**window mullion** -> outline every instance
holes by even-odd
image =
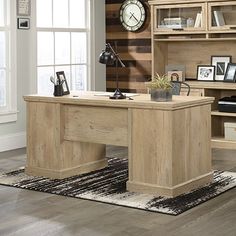
[[[70,0],[68,0],[68,27],[69,29],[71,24],[70,21]]]
[[[5,68],[6,66],[5,73],[5,80],[6,78],[5,84],[6,98],[5,96],[6,101],[7,109],[11,110],[12,109],[11,102],[11,93],[10,88],[11,83],[10,78],[10,73],[9,69],[10,65],[10,48],[11,50],[10,44],[11,46],[10,37],[10,24],[11,22],[9,21],[10,17],[9,16],[10,12],[9,10],[10,3],[5,0],[4,3],[4,8],[5,12],[4,16],[5,34]],[[8,3],[9,5],[7,5]]]
[[[54,63],[53,67],[53,71],[54,75],[53,74],[54,78],[56,76],[55,65],[55,56],[56,58],[55,51],[55,40],[56,34],[55,36],[55,31],[53,31],[54,25],[54,0],[52,0],[52,9],[51,7],[52,11],[52,15],[51,13],[52,19],[52,28],[50,29],[53,34],[53,48],[54,46],[53,51],[53,63]]]
[[[46,31],[50,32],[54,31],[52,32],[59,32],[57,31],[64,32],[83,32],[88,33],[89,31],[89,30],[81,28],[49,28],[37,27],[37,31],[43,31],[48,32]]]
[[[54,51],[54,59],[53,57],[54,64],[54,68],[53,66],[54,70],[54,77],[56,74],[55,68],[56,66],[56,59],[55,61],[56,55],[56,44],[55,46],[56,42],[56,32],[53,32],[53,36],[54,42],[53,41]]]
[[[5,60],[6,72],[5,70],[6,74],[6,104],[9,104],[9,108],[11,109],[10,104],[11,106],[10,99],[11,94],[10,87],[10,82],[11,82],[9,78],[10,78],[10,70],[9,72],[10,66],[10,34],[9,36],[10,32],[8,31],[6,31],[5,36],[5,44],[6,48],[5,53]]]
[[[70,32],[70,86],[73,87],[72,84],[73,79],[72,78],[72,32]]]
[[[91,49],[89,45],[89,44],[91,40],[89,37],[89,35],[92,36],[90,35],[92,34],[89,34],[90,28],[91,20],[91,16],[88,14],[90,14],[91,11],[90,11],[89,7],[91,7],[91,5],[88,6],[88,1],[85,1],[85,8],[86,14],[87,16],[89,15],[89,17],[87,17],[86,18],[86,46],[87,56],[86,61],[87,65],[86,68],[87,77],[86,84],[86,89],[91,89],[91,81],[88,79],[91,77],[90,72],[91,71],[90,68],[91,64],[90,57],[91,54],[90,49]]]
[[[52,21],[52,29],[54,26],[54,14],[53,16],[54,8],[54,0],[52,0],[52,9],[51,7],[52,11],[52,15],[51,13]]]

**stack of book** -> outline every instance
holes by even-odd
[[[170,18],[164,18],[163,21],[163,25],[159,26],[160,27],[167,28],[178,29],[186,27],[186,19],[182,17],[172,17]]]

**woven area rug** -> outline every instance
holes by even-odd
[[[214,181],[210,184],[174,198],[169,198],[144,194],[135,193],[126,191],[126,182],[128,178],[128,164],[126,159],[112,158],[108,160],[109,164],[106,168],[88,173],[59,180],[51,180],[47,178],[27,176],[24,172],[24,167],[10,172],[0,174],[0,184],[25,189],[61,195],[64,196],[77,198],[91,200],[128,207],[167,214],[173,215],[177,215],[202,203],[207,201],[236,186],[236,173],[232,172],[214,171]]]

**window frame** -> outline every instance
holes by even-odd
[[[37,72],[39,67],[53,67],[54,75],[55,77],[56,71],[55,67],[68,66],[70,67],[74,65],[82,66],[86,66],[86,79],[84,82],[84,90],[90,90],[91,88],[91,75],[90,71],[91,67],[91,53],[90,55],[91,49],[91,23],[90,25],[91,19],[90,21],[91,13],[91,5],[93,4],[93,0],[85,0],[85,8],[86,12],[85,17],[86,15],[85,22],[85,28],[71,28],[50,27],[38,27],[37,24],[37,10],[36,8],[37,4],[37,0],[35,0],[35,31],[36,47],[36,51],[35,66],[36,70],[35,72],[37,80],[36,79],[35,89],[37,94],[38,92],[38,74]],[[81,32],[86,34],[86,62],[84,63],[72,63],[71,58],[71,54],[72,50],[70,46],[70,63],[68,64],[55,64],[55,34],[58,32],[66,32],[70,34],[70,43],[71,41],[71,34],[74,32],[79,33]],[[54,64],[50,65],[39,65],[38,62],[38,57],[37,53],[38,47],[38,32],[52,32],[53,34],[54,42]],[[73,88],[72,83],[72,70],[70,70],[70,77],[69,86],[71,89]],[[53,23],[53,0],[52,1],[52,25]],[[68,20],[69,18],[69,7],[68,9]],[[69,2],[68,7],[70,3],[71,2]]]
[[[17,120],[17,90],[16,69],[17,71],[16,62],[16,6],[16,1],[14,0],[10,1],[4,0],[4,13],[5,11],[4,17],[5,25],[2,27],[0,27],[0,31],[4,31],[6,34],[6,63],[5,67],[6,71],[6,106],[0,108],[0,124],[3,123],[13,122]]]

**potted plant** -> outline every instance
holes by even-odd
[[[166,74],[163,75],[159,75],[157,72],[151,82],[146,83],[146,85],[149,89],[149,93],[151,94],[151,100],[154,101],[161,101],[159,102],[167,101],[171,101],[172,99],[172,83],[171,81]]]

